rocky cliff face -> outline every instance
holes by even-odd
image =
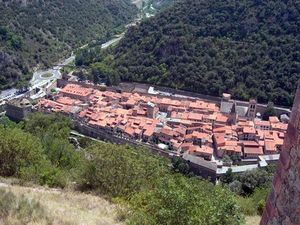
[[[267,203],[260,225],[300,225],[300,209],[299,205],[300,201],[300,145],[299,147],[300,139],[300,82],[299,82],[297,91],[295,97],[290,121],[284,143],[283,151],[281,152],[280,159],[276,173],[274,177],[272,189],[271,193],[268,199]]]

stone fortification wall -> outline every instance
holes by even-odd
[[[213,103],[220,104],[221,100],[221,98],[220,97],[205,95],[197,93],[182,90],[178,90],[166,87],[164,87],[153,85],[144,84],[136,83],[124,83],[126,82],[122,83],[118,86],[107,87],[107,90],[112,91],[116,91],[120,89],[126,92],[137,92],[141,93],[145,95],[152,95],[147,92],[149,87],[152,86],[157,90],[174,94],[191,97],[196,97],[205,101],[211,102]],[[79,84],[87,88],[95,88],[100,90],[100,86],[95,85],[91,84],[80,83],[75,81],[69,81],[62,79],[58,79],[57,82],[57,86],[60,88],[64,87],[66,84],[70,83],[75,84]],[[283,114],[289,114],[289,108],[275,107],[276,111],[278,115],[279,116]],[[257,107],[257,112],[263,113],[268,105],[258,104]],[[244,106],[248,107],[249,103],[248,102],[238,101],[238,105],[240,106]],[[182,97],[168,96],[170,98],[175,100],[179,100],[183,99]]]
[[[299,81],[297,90],[295,97],[289,124],[283,147],[277,169],[273,179],[272,190],[268,198],[266,206],[260,225],[300,225],[300,145],[300,104],[300,83]]]
[[[121,83],[121,85],[125,86],[128,91],[135,91],[145,93],[151,85],[152,86],[157,90],[174,94],[192,97],[196,97],[203,100],[214,103],[219,104],[223,98],[219,97],[201,94],[193,92],[181,90],[177,90],[172,88],[165,87],[153,85],[144,84],[136,83],[127,83],[123,82],[125,83]],[[279,116],[283,114],[289,114],[289,108],[275,106],[276,111],[278,115]],[[258,104],[257,107],[257,112],[263,113],[265,110],[267,106],[266,104]],[[244,106],[248,107],[250,103],[242,101],[237,101],[238,106]],[[180,99],[173,96],[170,97],[174,99]]]
[[[153,145],[137,142],[134,140],[127,139],[116,136],[109,132],[89,126],[77,120],[73,120],[74,129],[81,133],[90,137],[117,144],[127,144],[131,145],[135,147],[139,147],[149,149],[152,153],[157,154],[164,157],[170,158],[177,157],[169,151],[162,150]],[[190,167],[190,168],[195,175],[200,176],[211,181],[211,182],[215,182],[217,177],[216,168],[212,168],[212,164],[213,163],[198,159],[196,163],[191,160],[186,160]]]

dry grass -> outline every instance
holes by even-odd
[[[49,189],[42,187],[25,187],[13,185],[7,185],[3,183],[0,183],[0,187],[10,191],[18,197],[24,196],[28,199],[33,199],[39,202],[44,209],[48,217],[54,224],[79,225],[101,225],[122,224],[117,221],[117,206],[113,205],[107,201],[97,196],[75,192],[58,190],[59,189]],[[47,224],[41,221],[38,223],[31,223],[34,224]]]
[[[246,224],[244,225],[259,225],[261,218],[260,216],[247,216],[246,219]]]

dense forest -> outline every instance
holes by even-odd
[[[77,1],[69,0],[61,1],[57,0],[35,1],[12,1],[0,1],[0,12],[1,16],[0,23],[0,89],[8,88],[17,84],[21,85],[30,78],[30,68],[37,65],[44,66],[48,66],[57,61],[65,54],[70,53],[72,48],[78,47],[91,41],[110,37],[117,30],[119,30],[135,16],[137,12],[137,8],[131,4],[131,0],[97,0]]]
[[[124,81],[131,81],[144,82],[213,95],[219,96],[224,92],[228,92],[238,99],[247,100],[251,97],[257,98],[259,102],[265,102],[272,101],[276,104],[291,106],[293,95],[296,86],[296,82],[300,76],[300,2],[291,0],[276,0],[272,1],[254,0],[218,0],[214,1],[200,0],[182,0],[165,10],[161,12],[154,17],[143,22],[139,26],[131,28],[113,51],[109,57],[115,60],[111,63],[110,59],[108,66],[113,67],[116,75],[120,77]],[[119,81],[118,77],[112,80]]]

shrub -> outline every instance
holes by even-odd
[[[209,183],[204,181],[201,181],[197,178],[187,178],[179,174],[175,175],[172,175],[163,177],[158,181],[157,185],[154,189],[141,191],[131,198],[130,203],[133,213],[129,219],[128,224],[136,225],[141,224],[166,224],[171,225],[184,224],[215,225],[213,224],[224,225],[229,225],[240,224],[244,221],[237,207],[234,196],[228,191],[220,187],[216,187]]]
[[[0,126],[0,176],[20,176],[20,171],[26,168],[31,167],[36,172],[40,164],[43,160],[43,149],[41,144],[39,140],[35,137],[19,129],[15,128],[14,129],[8,128],[5,129],[3,126]]]
[[[251,198],[247,197],[238,197],[238,201],[237,201],[240,207],[241,211],[244,215],[251,216],[257,215],[257,213],[255,205],[252,200]]]
[[[35,114],[30,114],[26,119],[24,125],[24,130],[36,136],[41,138],[46,137],[50,135],[57,138],[66,139],[68,138],[70,131],[71,122],[68,118],[62,115],[56,114],[47,115],[40,113],[33,113]]]
[[[111,144],[102,144],[98,143],[88,148],[87,153],[89,159],[82,177],[81,187],[87,187],[106,195],[109,197],[116,199],[128,206],[131,212],[126,222],[129,224],[167,224],[171,225],[174,224],[232,225],[239,224],[243,221],[236,204],[234,195],[229,191],[221,187],[217,187],[210,183],[202,181],[197,178],[189,178],[178,173],[172,173],[167,161],[152,155],[142,149],[137,149],[127,146],[119,146]],[[124,217],[123,212],[120,217]]]
[[[126,197],[140,190],[144,187],[154,184],[154,180],[166,173],[169,173],[162,158],[155,157],[142,149],[136,149],[126,146],[119,146],[111,144],[99,143],[89,147],[86,153],[90,156],[82,176],[81,183],[81,188],[91,188],[97,190],[103,194],[115,197],[121,196]]]

